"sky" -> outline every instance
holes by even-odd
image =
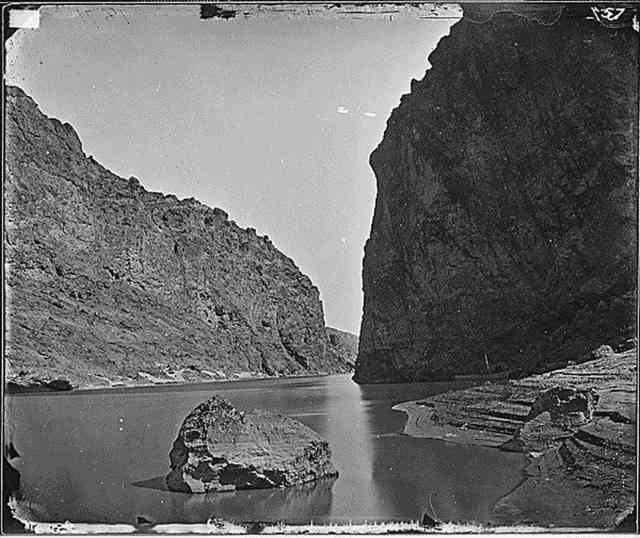
[[[375,204],[375,179],[367,158],[381,140],[388,116],[409,88],[411,78],[421,79],[429,66],[427,57],[457,19],[404,17],[292,17],[275,14],[229,19],[200,19],[198,5],[41,7],[38,28],[19,30],[7,43],[6,81],[25,90],[46,114],[69,123],[77,130],[86,153],[121,177],[136,176],[145,188],[197,199],[210,206],[223,208],[240,227],[254,227],[259,235],[267,235],[320,289],[327,325],[358,333],[362,311],[362,258]]]

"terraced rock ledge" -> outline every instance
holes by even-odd
[[[491,522],[496,525],[526,524],[544,526],[614,528],[633,512],[636,495],[636,429],[637,348],[616,354],[609,346],[602,346],[593,353],[593,360],[542,374],[497,384],[489,383],[464,390],[441,394],[421,400],[398,404],[393,408],[409,414],[404,433],[415,437],[439,439],[458,444],[475,445],[527,453],[529,458],[522,483],[498,502],[492,509]]]

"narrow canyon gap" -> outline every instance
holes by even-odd
[[[369,233],[375,197],[375,180],[367,159],[382,137],[387,117],[409,87],[410,80],[423,74],[428,55],[461,14],[461,9],[402,6],[379,9],[342,6],[245,5],[235,18],[200,18],[200,4],[106,6],[42,6],[39,29],[17,31],[7,43],[7,82],[23,89],[47,115],[71,124],[79,135],[85,152],[119,177],[137,177],[145,189],[195,199],[211,207],[221,207],[241,228],[253,227],[260,236],[267,234],[278,249],[289,256],[319,289],[327,325],[357,334],[362,314],[361,269],[364,243]]]

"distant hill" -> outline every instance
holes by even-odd
[[[351,366],[355,365],[358,349],[358,338],[355,334],[330,327],[326,327],[330,346],[345,362]]]

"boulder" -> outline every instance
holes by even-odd
[[[607,345],[602,345],[597,348],[591,351],[589,355],[589,359],[600,359],[608,357],[614,354],[614,351],[611,346]]]
[[[67,391],[73,389],[73,385],[67,379],[61,378],[57,378],[45,383],[47,387],[57,391]]]
[[[583,424],[589,422],[593,417],[594,410],[599,397],[594,389],[581,390],[568,387],[563,387],[557,386],[546,390],[541,393],[534,402],[529,413],[529,420],[547,411],[548,411],[553,422],[562,422],[574,424]]]
[[[302,423],[289,417],[262,410],[240,411],[223,399],[214,396],[195,408],[184,420],[170,454],[171,470],[165,479],[170,490],[194,493],[291,486],[338,474],[331,461],[331,452],[328,442]]]
[[[505,451],[529,453],[534,452],[544,452],[557,444],[563,440],[572,436],[572,431],[570,427],[566,422],[553,420],[549,411],[545,411],[524,423],[522,427],[514,437],[499,447],[501,450]]]

